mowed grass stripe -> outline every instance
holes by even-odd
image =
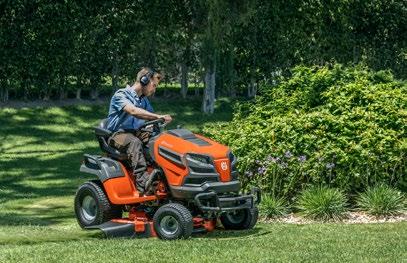
[[[253,230],[240,232],[226,231],[220,231],[202,236],[195,236],[191,239],[167,242],[155,238],[145,239],[100,239],[100,237],[82,236],[78,233],[79,240],[75,240],[75,236],[66,236],[60,240],[52,239],[46,242],[31,243],[18,245],[11,244],[0,246],[0,260],[7,262],[147,262],[291,262],[303,261],[308,262],[403,262],[406,258],[406,223],[390,224],[354,225],[328,224],[295,225],[281,224],[260,224]],[[50,237],[56,233],[51,230]]]

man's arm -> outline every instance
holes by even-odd
[[[130,104],[127,104],[123,109],[124,111],[137,118],[147,120],[154,120],[160,118],[164,118],[164,119],[168,124],[168,122],[172,121],[172,119],[170,115],[159,115],[148,111],[141,108],[136,107]]]

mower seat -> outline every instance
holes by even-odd
[[[108,154],[108,156],[114,158],[112,159],[121,160],[126,160],[128,159],[127,154],[122,153],[117,150],[109,145],[108,144],[108,139],[113,133],[109,130],[107,128],[107,119],[103,119],[98,126],[94,128],[95,134],[99,143],[101,149]]]

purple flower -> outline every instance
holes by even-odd
[[[258,168],[258,172],[261,176],[262,175],[266,172],[266,168],[264,167],[260,167]]]
[[[326,168],[329,169],[331,169],[335,167],[335,164],[333,163],[328,163],[327,165],[326,163]]]
[[[306,161],[307,159],[305,155],[302,155],[298,157],[298,160],[302,163]]]
[[[260,160],[256,160],[255,162],[256,164],[260,164],[261,163]]]
[[[294,156],[292,154],[290,151],[286,151],[285,153],[285,157],[288,159],[289,159]]]

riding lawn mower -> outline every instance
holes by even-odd
[[[107,121],[105,118],[95,129],[95,133],[104,156],[100,156],[85,154],[79,171],[96,175],[97,179],[89,181],[80,186],[76,193],[74,205],[78,224],[85,229],[101,229],[107,237],[157,237],[168,240],[187,238],[193,233],[203,233],[213,231],[219,220],[225,229],[240,230],[253,228],[257,221],[258,213],[257,206],[261,199],[260,189],[252,188],[250,193],[244,194],[239,193],[241,188],[236,167],[237,159],[227,147],[207,138],[181,128],[164,131],[165,121],[161,119],[146,122],[138,130],[151,133],[150,139],[143,148],[148,166],[147,172],[158,170],[151,185],[153,195],[140,195],[136,188],[131,166],[127,155],[120,152],[108,144],[108,139],[113,133],[107,129]]]

